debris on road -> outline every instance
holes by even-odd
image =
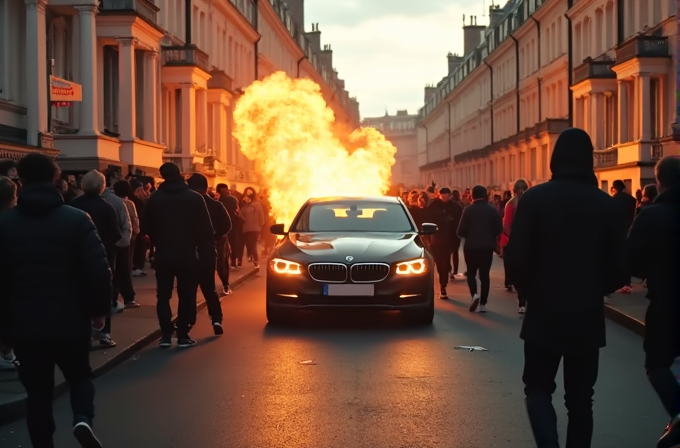
[[[298,362],[300,363],[298,364],[302,365],[317,365],[315,364],[317,363],[312,360],[306,360]]]
[[[487,351],[489,350],[485,348],[480,346],[456,346],[455,349],[458,350],[464,350],[472,352],[473,351]]]

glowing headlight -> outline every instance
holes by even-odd
[[[271,260],[271,267],[274,272],[278,274],[285,274],[298,275],[302,273],[300,264],[293,262],[281,259],[276,259]]]
[[[427,269],[426,259],[419,259],[410,261],[396,264],[396,274],[401,275],[416,275],[426,273]]]

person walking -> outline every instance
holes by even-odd
[[[524,341],[524,371],[522,376],[529,420],[538,448],[559,448],[556,413],[552,403],[552,396],[556,389],[555,377],[563,359],[565,402],[569,417],[566,448],[590,448],[593,431],[593,389],[598,377],[599,351],[606,344],[603,296],[624,285],[625,232],[619,222],[615,200],[599,189],[593,166],[593,145],[587,133],[581,129],[571,128],[562,132],[556,142],[550,164],[552,175],[551,181],[533,187],[524,193],[515,213],[511,235],[504,256],[515,288],[525,294],[527,305],[520,336]],[[573,276],[574,267],[579,267],[579,276]]]
[[[454,207],[454,217],[451,223],[452,234],[451,261],[451,265],[450,280],[454,281],[459,278],[460,258],[460,249],[461,241],[457,234],[457,229],[461,219],[464,207],[460,197],[460,192],[457,190],[453,190],[450,200],[457,207]]]
[[[485,313],[490,289],[490,271],[493,260],[493,255],[496,248],[496,242],[502,231],[502,224],[500,214],[495,206],[489,203],[487,189],[479,184],[472,188],[471,196],[473,202],[463,210],[462,216],[457,231],[458,236],[464,240],[463,254],[467,268],[467,281],[471,297],[470,312],[476,312]],[[482,290],[478,293],[476,276],[478,275]]]
[[[140,304],[134,300],[136,296],[132,282],[132,260],[134,248],[134,244],[140,232],[139,220],[135,204],[128,198],[133,194],[128,180],[119,180],[113,186],[113,190],[115,195],[122,200],[127,210],[131,225],[130,243],[126,246],[119,247],[116,259],[116,266],[114,270],[114,294],[115,304],[118,305],[118,292],[123,298],[123,304],[125,309],[139,308]]]
[[[503,223],[503,233],[501,236],[500,242],[501,248],[506,247],[511,233],[512,226],[518,203],[523,194],[528,190],[529,186],[527,181],[523,179],[517,179],[514,184],[513,189],[513,194],[510,200],[506,203],[504,211],[502,215]],[[504,261],[505,278],[504,282],[506,290],[512,292],[513,289],[512,280],[508,273],[507,265]],[[522,294],[518,292],[518,314],[524,314],[526,310],[526,303]]]
[[[0,297],[0,339],[12,343],[19,363],[19,378],[27,393],[27,425],[33,448],[54,448],[53,437],[55,426],[52,414],[55,364],[60,368],[69,387],[73,417],[73,434],[83,448],[98,448],[102,446],[93,431],[95,389],[90,362],[90,336],[92,327],[101,329],[111,303],[111,274],[105,249],[95,226],[86,213],[66,205],[54,185],[58,170],[54,160],[45,155],[31,152],[19,162],[17,168],[23,186],[15,208],[0,215],[0,269],[3,274],[3,293]]]
[[[244,191],[242,204],[240,208],[244,220],[243,227],[243,237],[248,253],[252,259],[255,268],[259,268],[259,256],[257,248],[258,243],[265,221],[264,209],[256,194],[255,190],[251,187],[247,187]]]
[[[459,205],[451,201],[451,189],[444,187],[439,191],[439,195],[431,201],[427,208],[427,212],[428,216],[438,228],[437,232],[431,236],[430,242],[430,246],[439,278],[440,290],[440,299],[444,300],[448,299],[447,287],[451,270],[451,265],[452,253],[455,243],[458,238],[456,234],[456,220],[460,218],[462,211]]]
[[[226,236],[231,229],[231,221],[225,208],[220,202],[209,197],[207,193],[208,189],[208,181],[206,177],[199,173],[194,173],[189,178],[187,182],[189,188],[203,196],[215,233],[214,235],[216,244],[225,244]],[[203,258],[199,260],[199,285],[206,301],[207,306],[215,335],[220,335],[224,332],[222,327],[223,315],[220,302],[219,297],[216,291],[215,281],[216,263],[217,258]],[[221,259],[222,263],[224,263],[224,258]]]
[[[69,205],[85,212],[90,216],[104,245],[110,267],[114,270],[118,253],[117,243],[122,237],[115,209],[101,197],[106,187],[106,181],[104,175],[98,171],[94,170],[87,173],[81,180],[81,187],[84,194],[73,199]],[[111,324],[111,308],[106,315],[105,325],[98,334],[99,346],[103,348],[112,348],[117,346],[116,342],[111,338],[112,329]]]
[[[225,208],[229,216],[231,224],[231,228],[226,237],[217,243],[217,271],[223,287],[222,291],[222,295],[230,295],[232,291],[229,284],[230,280],[230,270],[229,266],[230,260],[234,260],[233,255],[238,243],[239,234],[239,230],[242,226],[243,220],[239,208],[239,203],[237,199],[229,193],[229,188],[224,184],[217,184],[217,191],[219,195],[219,200]]]
[[[656,448],[672,448],[680,446],[680,384],[671,370],[674,360],[680,356],[680,245],[680,156],[668,156],[659,161],[655,169],[659,195],[652,205],[645,206],[634,221],[628,237],[629,257],[632,276],[647,279],[647,296],[649,303],[645,318],[644,348],[646,356],[645,363],[648,378],[670,417],[670,421]]]
[[[127,207],[121,198],[116,195],[113,189],[113,185],[118,181],[118,172],[109,172],[108,184],[110,188],[106,188],[102,194],[102,198],[113,207],[116,212],[117,217],[117,221],[122,237],[116,244],[117,248],[116,265],[111,266],[113,274],[112,312],[120,314],[126,307],[118,301],[118,296],[120,292],[123,296],[124,300],[134,300],[134,291],[132,291],[131,280],[129,286],[124,275],[118,276],[116,273],[116,267],[119,256],[125,256],[131,240],[132,232],[132,228],[131,219]]]
[[[175,327],[172,322],[172,312],[170,304],[175,280],[177,280],[178,305],[177,322],[177,342],[179,347],[184,348],[193,346],[197,343],[188,334],[196,319],[196,300],[199,281],[199,260],[214,264],[216,253],[213,228],[205,201],[201,195],[189,189],[181,174],[178,166],[171,163],[164,163],[160,168],[160,173],[164,181],[148,200],[142,225],[142,231],[149,236],[155,248],[155,271],[157,290],[157,314],[162,335],[158,345],[170,348]]]
[[[624,182],[620,180],[614,180],[612,187],[613,198],[616,205],[619,216],[619,225],[622,225],[627,233],[632,225],[634,219],[637,206],[637,200],[627,192]],[[628,294],[632,292],[630,277],[625,285],[616,292],[621,293]]]

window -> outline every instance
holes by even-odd
[[[117,47],[108,45],[104,47],[104,130],[114,134],[118,134],[118,103],[119,81],[119,74],[118,65],[119,63]]]
[[[518,177],[524,178],[525,177],[526,167],[526,153],[524,152],[520,152],[519,157],[519,173]]]
[[[601,183],[601,190],[605,192],[610,193],[609,190],[609,185],[607,180],[602,180]]]
[[[60,78],[68,80],[73,80],[71,50],[71,37],[69,21],[66,17],[60,17],[51,21],[48,31],[47,46],[47,58],[53,60],[52,74]],[[65,125],[71,122],[71,107],[58,107],[52,109],[52,120],[57,125]],[[50,68],[49,63],[47,68],[49,73]],[[58,128],[54,130],[58,132]]]
[[[293,226],[294,231],[301,232],[411,232],[413,228],[401,204],[360,201],[339,201],[331,203],[314,203],[306,206],[298,220]]]
[[[605,96],[604,101],[605,118],[604,125],[604,149],[611,148],[616,144],[617,138],[618,121],[617,112],[617,99],[615,95],[610,96]]]

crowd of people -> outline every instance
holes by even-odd
[[[606,345],[604,304],[612,293],[632,293],[631,277],[643,279],[649,301],[644,342],[646,373],[671,419],[656,448],[680,448],[680,385],[671,369],[676,358],[680,357],[680,186],[680,156],[665,157],[656,165],[656,184],[647,185],[632,197],[622,180],[616,180],[608,194],[599,188],[593,165],[593,146],[587,132],[570,128],[562,133],[556,143],[551,160],[551,181],[532,187],[523,179],[516,179],[512,191],[490,195],[485,187],[478,185],[463,192],[432,186],[424,191],[411,191],[402,196],[417,224],[434,223],[439,227],[437,233],[424,239],[434,258],[441,289],[440,297],[446,301],[448,280],[459,278],[459,250],[462,240],[467,280],[471,297],[470,311],[485,312],[489,290],[489,276],[494,251],[504,260],[506,290],[517,293],[518,313],[525,314],[520,335],[524,342],[525,363],[523,377],[528,415],[538,448],[559,448],[556,414],[551,401],[556,388],[554,381],[560,364],[564,362],[565,402],[569,415],[566,447],[571,448],[590,448],[593,431],[593,394],[598,374],[599,352]],[[478,294],[476,276],[482,285]]]
[[[269,215],[267,201],[249,187],[241,193],[221,183],[213,192],[205,176],[196,173],[185,179],[176,165],[168,163],[159,168],[163,182],[156,186],[132,177],[125,180],[119,171],[91,171],[79,177],[62,174],[52,158],[35,152],[16,162],[9,160],[0,161],[0,266],[6,281],[0,301],[0,367],[18,369],[19,377],[28,394],[27,423],[34,448],[52,448],[54,427],[52,416],[53,374],[55,365],[60,368],[70,388],[75,438],[86,448],[101,446],[92,429],[94,389],[88,355],[92,349],[116,347],[112,335],[112,314],[138,308],[132,276],[146,276],[147,260],[155,271],[157,295],[157,314],[162,335],[158,345],[169,348],[176,337],[178,347],[190,347],[196,344],[189,334],[196,321],[197,289],[202,288],[215,335],[223,334],[220,296],[232,294],[229,284],[230,270],[241,268],[245,254],[256,269],[259,265],[258,243],[261,239],[266,249],[274,244],[271,237],[261,233]],[[176,279],[178,302],[177,322],[173,324],[170,303]],[[223,285],[218,293],[215,283],[215,272]]]

